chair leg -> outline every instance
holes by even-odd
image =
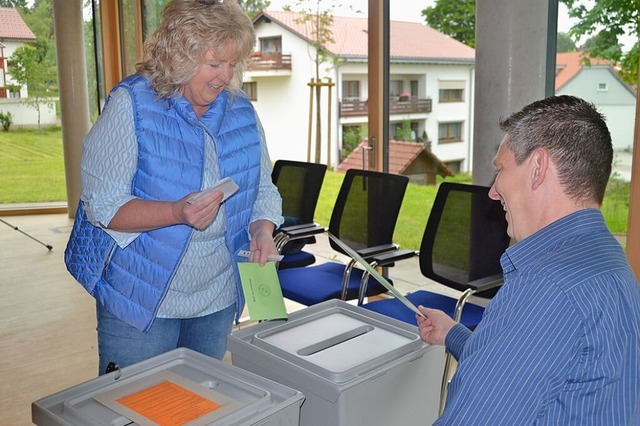
[[[445,405],[449,382],[449,376],[453,357],[450,353],[445,351],[445,362],[444,369],[441,386],[441,391],[439,409],[439,415],[442,415]]]
[[[348,283],[349,283],[352,270],[354,266],[357,262],[354,258],[348,264],[345,269],[343,276],[342,283],[341,296],[341,300],[347,300]]]
[[[369,272],[365,270],[362,275],[359,289],[358,302],[358,306],[360,306],[364,303],[364,299],[366,296],[367,289],[369,276],[370,276]],[[370,264],[372,268],[376,268],[378,264],[375,261]]]
[[[452,361],[452,355],[448,352],[446,352],[444,369],[441,387],[441,391],[439,409],[439,415],[442,415],[445,407],[446,398],[450,381],[449,377]],[[469,297],[473,295],[476,291],[468,288],[460,297],[457,302],[455,307],[453,320],[460,323],[463,309]]]

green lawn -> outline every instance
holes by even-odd
[[[21,130],[5,132],[0,131],[0,204],[54,201],[66,201],[66,194],[61,129],[54,129],[49,131]],[[418,249],[422,235],[437,187],[410,184],[407,189],[394,235],[395,242],[405,248]],[[609,184],[603,208],[603,212],[609,228],[616,234],[626,235],[629,203],[630,183],[613,179]],[[328,226],[333,206],[343,179],[342,173],[327,172],[320,195],[315,218],[318,223]],[[471,178],[465,174],[447,179],[448,181],[471,182]]]
[[[6,132],[0,131],[0,204],[59,201],[66,201],[66,192],[61,129],[47,131],[29,130],[18,130]]]
[[[427,186],[410,183],[405,195],[394,235],[395,242],[404,248],[419,249],[423,231],[437,190],[436,186]],[[617,180],[610,180],[602,210],[610,230],[616,234],[626,235],[627,227],[630,187],[630,183]],[[315,220],[319,223],[328,226],[332,209],[344,174],[327,171],[316,210]],[[471,177],[467,175],[461,175],[447,179],[445,181],[471,183]],[[444,181],[438,177],[438,183]]]

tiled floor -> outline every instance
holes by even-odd
[[[63,255],[72,223],[65,213],[33,216],[0,216],[7,224],[0,222],[0,350],[0,424],[4,426],[21,426],[31,424],[30,402],[91,379],[97,375],[97,362],[94,301],[68,274],[63,263]],[[416,259],[402,262],[389,271],[395,285],[403,292],[414,291],[420,288],[455,293],[427,280],[420,274]],[[321,237],[317,244],[311,247],[320,260],[335,257],[326,240]],[[287,307],[297,309],[303,307],[292,302]],[[49,251],[46,245],[52,245]]]

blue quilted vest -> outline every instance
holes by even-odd
[[[159,99],[144,77],[134,75],[124,80],[117,86],[128,89],[133,101],[138,145],[138,166],[133,181],[132,194],[142,199],[153,200],[178,200],[188,193],[201,190],[205,150],[205,131],[214,139],[221,178],[230,177],[237,183],[240,189],[224,203],[227,220],[226,244],[231,254],[235,272],[237,293],[236,314],[237,319],[244,308],[244,298],[237,268],[238,250],[248,249],[248,229],[253,205],[256,199],[260,176],[260,138],[252,105],[246,98],[237,96],[232,100],[226,92],[221,93],[200,120],[186,99],[176,96],[169,99]],[[157,311],[189,242],[193,229],[185,225],[170,226],[143,233],[124,249],[120,248],[104,230],[91,224],[88,220],[81,200],[65,254],[65,263],[70,273],[109,311],[122,320],[145,332],[151,327]]]

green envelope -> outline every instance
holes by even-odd
[[[258,263],[248,262],[239,262],[238,264],[241,282],[251,320],[256,320],[287,319],[287,314],[278,277],[275,266],[275,262],[267,262],[262,268]]]

